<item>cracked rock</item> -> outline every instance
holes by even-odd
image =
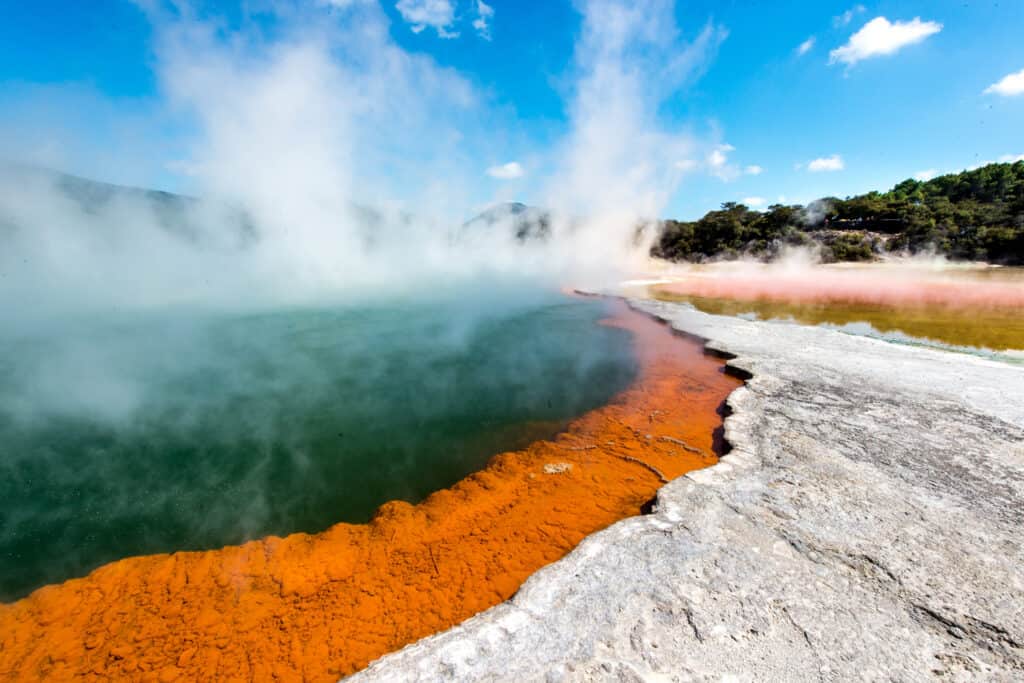
[[[625,520],[586,539],[574,552],[531,577],[512,600],[382,659],[354,677],[355,681],[478,680],[498,681],[663,680],[1024,680],[1024,368],[968,355],[893,344],[818,328],[748,321],[704,314],[682,305],[636,300],[633,305],[709,341],[709,349],[732,356],[730,368],[749,382],[730,397],[724,435],[734,449],[716,466],[674,480],[661,489],[651,515]]]

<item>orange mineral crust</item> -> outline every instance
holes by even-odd
[[[451,626],[510,597],[531,573],[571,551],[585,536],[638,512],[666,480],[714,463],[713,432],[722,424],[718,409],[739,381],[724,374],[723,363],[704,354],[699,342],[673,335],[668,328],[622,306],[608,323],[628,328],[634,335],[641,370],[636,381],[608,405],[580,417],[553,441],[536,442],[522,451],[498,455],[481,471],[415,505],[397,501],[383,505],[373,521],[364,525],[339,524],[322,533],[269,538],[219,550],[133,557],[103,566],[86,577],[42,588],[21,601],[0,607],[0,677],[4,680],[295,680],[332,681],[403,645]]]

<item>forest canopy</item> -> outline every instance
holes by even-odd
[[[1024,265],[1024,162],[1012,163],[992,164],[960,173],[945,175],[926,181],[907,179],[886,192],[873,192],[844,199],[828,196],[806,206],[775,204],[760,212],[730,201],[696,221],[664,220],[651,254],[675,261],[699,261],[745,257],[772,259],[788,246],[808,246],[819,250],[824,261],[867,261],[886,253],[897,254],[936,253],[953,259]]]

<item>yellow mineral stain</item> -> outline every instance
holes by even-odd
[[[1024,349],[1024,270],[1012,268],[960,268],[935,272],[880,266],[841,268],[818,267],[791,271],[772,267],[738,269],[695,268],[692,273],[649,288],[648,295],[660,300],[689,303],[704,312],[723,315],[752,314],[763,320],[790,320],[809,325],[866,323],[882,333],[897,333],[957,346],[985,348],[997,351]]]

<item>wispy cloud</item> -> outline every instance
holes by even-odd
[[[742,198],[741,202],[749,207],[754,208],[759,208],[764,206],[767,202],[767,200],[761,197],[755,196],[750,197]]]
[[[525,175],[525,171],[519,162],[512,161],[501,165],[492,166],[486,170],[487,175],[493,178],[503,180],[509,180],[521,178]]]
[[[923,22],[917,17],[908,22],[896,21],[892,22],[881,16],[870,21],[850,37],[846,44],[830,52],[830,64],[840,62],[851,66],[864,59],[894,54],[904,47],[918,43],[942,30],[942,24],[931,21]]]
[[[834,17],[832,21],[834,27],[839,28],[846,26],[853,20],[855,16],[860,14],[866,11],[866,6],[859,4]]]
[[[441,38],[455,38],[460,34],[452,29],[455,19],[455,9],[451,0],[399,0],[395,6],[402,17],[410,26],[413,33],[420,33],[429,27],[434,29]]]
[[[984,94],[994,94],[1002,96],[1015,96],[1024,94],[1024,69],[1007,75],[997,82],[992,84],[984,90]]]
[[[802,56],[808,53],[814,46],[816,42],[816,39],[813,35],[800,44],[796,49],[796,53],[798,56]]]
[[[735,151],[735,147],[729,144],[719,144],[712,149],[708,154],[706,158],[706,165],[709,173],[723,181],[727,182],[735,179],[739,174],[738,170],[734,165],[729,164],[728,157],[729,153]]]
[[[479,36],[486,40],[491,40],[490,23],[494,16],[495,12],[493,8],[482,0],[476,0],[476,17],[472,23],[473,28],[476,30]]]
[[[817,158],[807,163],[806,167],[809,172],[830,172],[841,171],[846,167],[841,156],[836,153],[830,156]]]
[[[996,163],[1014,163],[1024,161],[1024,154],[1005,154],[995,159],[987,159],[968,166],[966,170],[971,171]]]
[[[173,173],[191,177],[198,177],[203,173],[203,169],[202,165],[183,159],[175,159],[166,162],[164,165],[167,170]]]
[[[690,158],[686,158],[675,161],[672,166],[676,169],[687,173],[702,170],[711,176],[715,177],[724,182],[732,182],[742,175],[758,176],[765,170],[760,166],[755,164],[743,166],[730,162],[730,154],[737,149],[732,145],[727,143],[720,143],[711,147],[704,157],[703,161]]]
[[[928,170],[917,171],[913,176],[914,179],[922,182],[927,181],[935,177],[939,173],[934,169],[926,169]]]
[[[727,164],[729,152],[735,151],[735,147],[729,144],[720,144],[713,149],[708,155],[707,160],[709,166],[714,169],[723,167]]]

